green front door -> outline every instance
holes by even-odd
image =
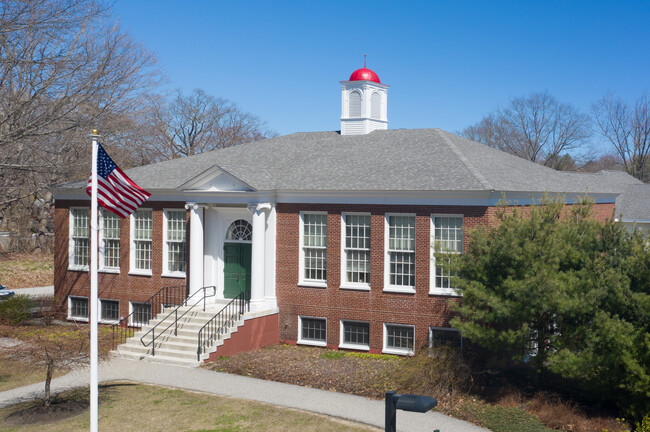
[[[251,243],[224,243],[224,298],[234,298],[242,292],[246,292],[246,299],[250,299],[251,273]]]

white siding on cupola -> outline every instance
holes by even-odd
[[[387,130],[387,90],[389,86],[372,81],[366,80],[360,81],[341,81],[342,89],[341,135],[355,135],[366,134],[376,130]]]

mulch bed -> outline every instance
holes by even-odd
[[[392,390],[391,372],[397,366],[401,359],[390,356],[368,356],[361,358],[339,352],[329,351],[323,348],[276,345],[259,350],[243,353],[209,363],[204,366],[208,369],[309,387],[358,395],[383,400],[386,391]]]

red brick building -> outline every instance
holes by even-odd
[[[102,211],[99,222],[100,238],[99,317],[111,324],[139,309],[161,286],[186,285],[190,296],[205,286],[216,286],[216,295],[208,301],[217,303],[246,292],[256,329],[240,333],[259,340],[254,346],[275,341],[375,352],[408,354],[421,344],[442,339],[461,340],[457,332],[449,327],[450,305],[461,300],[449,275],[437,266],[432,252],[435,243],[448,253],[462,253],[471,227],[493,224],[495,209],[499,201],[525,206],[549,193],[563,193],[569,204],[587,192],[595,200],[596,218],[612,217],[617,194],[637,180],[619,172],[584,174],[555,171],[438,129],[387,130],[387,86],[371,71],[362,68],[342,83],[341,132],[298,133],[128,170],[128,176],[153,195],[135,214],[122,220]],[[56,186],[55,294],[68,304],[68,319],[83,320],[88,318],[88,263],[89,203],[82,181]]]

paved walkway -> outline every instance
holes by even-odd
[[[40,287],[26,288],[19,288],[15,289],[9,288],[10,290],[15,292],[16,295],[27,295],[36,297],[45,296],[54,296],[54,285],[51,286]]]
[[[99,365],[99,382],[116,381],[128,381],[165,386],[255,401],[317,413],[384,428],[384,402],[346,394],[315,389],[299,386],[210,371],[199,368],[191,368],[114,358]],[[486,430],[472,424],[436,412],[418,413],[397,411],[397,427],[398,431],[430,432],[437,428],[442,432],[473,432]],[[0,393],[0,408],[41,397],[43,393],[44,383],[39,383]],[[89,369],[83,368],[52,381],[52,393],[89,385]]]

